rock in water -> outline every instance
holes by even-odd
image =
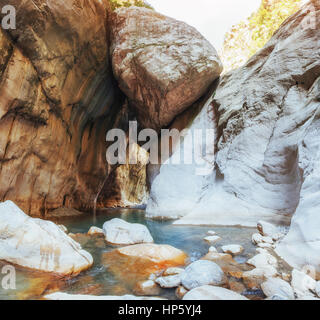
[[[207,285],[199,287],[198,287],[190,291],[184,295],[183,300],[248,300],[247,298],[237,293],[227,289],[219,287]]]
[[[133,290],[136,295],[141,296],[156,296],[160,294],[161,288],[152,280],[149,280],[145,281],[138,281]]]
[[[195,262],[194,262],[187,267],[185,271],[180,274],[182,284],[185,288],[189,290],[205,285],[221,285],[225,283],[225,277],[224,273],[220,267],[215,263],[210,261],[204,260],[200,260]]]
[[[93,258],[87,251],[83,250],[79,244],[66,235],[64,231],[58,226],[52,222],[39,219],[30,218],[11,201],[7,201],[0,204],[0,259],[24,267],[41,271],[58,273],[64,275],[75,275],[82,271],[91,267],[93,263]]]
[[[186,262],[187,256],[184,252],[169,245],[145,244],[137,244],[114,250],[103,254],[102,259],[103,263],[107,266],[109,271],[119,278],[133,285],[138,281],[147,279],[151,274],[160,272],[170,267],[183,266]]]
[[[90,235],[104,235],[104,233],[103,229],[93,226],[91,227],[90,228],[87,234]]]
[[[113,244],[126,245],[144,243],[152,243],[153,239],[147,227],[141,224],[132,224],[125,221],[121,219],[116,218],[109,221],[105,222],[103,226],[103,230],[105,235],[106,242]]]
[[[184,23],[165,16],[145,8],[131,7],[129,8],[121,8],[115,11],[111,18],[111,51],[113,71],[122,91],[130,98],[130,102],[137,112],[139,122],[146,128],[160,129],[169,125],[174,118],[205,94],[209,87],[222,71],[222,66],[216,51],[204,37],[192,27]]]
[[[293,300],[294,298],[294,293],[292,288],[289,283],[279,278],[269,278],[267,281],[261,284],[261,287],[265,295],[269,298],[269,297],[278,296],[284,297],[288,299]]]
[[[225,253],[231,254],[233,255],[237,255],[241,254],[244,250],[244,249],[241,245],[237,245],[235,244],[233,245],[226,245],[221,247],[222,251]]]

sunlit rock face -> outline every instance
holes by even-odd
[[[318,157],[314,154],[307,156],[304,140],[312,126],[319,107],[319,94],[318,79],[320,75],[319,47],[320,43],[319,22],[319,0],[312,5],[308,4],[284,23],[264,48],[243,67],[222,77],[212,103],[218,114],[218,140],[215,157],[216,171],[205,188],[195,187],[199,178],[194,175],[190,177],[183,166],[179,175],[171,176],[170,183],[164,184],[161,190],[167,190],[170,212],[179,209],[179,205],[185,201],[190,202],[189,208],[184,211],[184,217],[175,223],[180,224],[211,224],[256,226],[258,220],[274,221],[281,223],[289,222],[300,201],[300,206],[304,203],[303,199],[309,199],[310,191],[307,187],[308,182],[306,164]],[[156,180],[160,181],[162,167],[160,174],[153,183],[151,194],[154,204],[159,203],[158,207],[152,208],[151,212],[165,212],[165,202],[161,200],[162,196],[160,191],[152,192],[158,188]],[[179,180],[184,174],[188,177],[183,185],[173,181]],[[194,191],[190,196],[186,191],[189,187]],[[175,202],[175,206],[170,205]]]
[[[106,147],[105,136],[106,130],[114,125],[119,106],[113,106],[115,92],[112,78],[108,63],[107,28],[107,9],[104,1],[41,0],[37,2],[14,0],[9,3],[17,9],[17,29],[0,33],[1,58],[0,65],[1,84],[0,89],[0,200],[10,199],[15,201],[27,214],[44,215],[48,209],[64,206],[80,208],[91,207],[98,188],[107,171],[105,156]],[[6,5],[7,1],[0,0],[0,6]]]
[[[159,129],[169,125],[176,116],[189,107],[204,94],[215,79],[220,75],[222,68],[220,60],[214,48],[193,28],[184,23],[162,15],[152,10],[144,8],[131,7],[118,9],[111,17],[111,53],[113,70],[122,90],[130,100],[131,105],[137,113],[137,117],[141,125],[147,128]]]
[[[1,236],[0,243],[0,259],[20,266],[39,271],[51,272],[63,275],[77,275],[78,273],[91,267],[93,263],[93,258],[89,253],[81,248],[80,244],[71,239],[59,226],[52,222],[29,217],[22,211],[10,200],[0,204],[0,232]]]

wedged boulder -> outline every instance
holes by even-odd
[[[206,285],[204,286],[198,287],[190,291],[184,295],[183,300],[248,300],[247,298],[233,291],[223,288],[214,286]]]
[[[214,97],[209,99],[218,114],[218,131],[215,161],[216,173],[210,177],[210,181],[203,190],[197,186],[192,198],[182,192],[180,198],[176,196],[176,201],[192,200],[185,209],[184,216],[177,224],[211,224],[256,226],[259,220],[280,224],[289,222],[298,205],[301,209],[301,219],[312,223],[315,219],[307,219],[306,207],[313,217],[312,205],[318,205],[315,184],[309,180],[317,181],[317,174],[308,179],[313,167],[317,167],[318,151],[318,122],[320,62],[318,54],[319,50],[319,23],[320,5],[318,0],[305,5],[297,13],[286,20],[263,49],[250,59],[243,67],[222,76]],[[316,252],[317,243],[309,242],[311,249],[306,248],[310,260],[312,251]],[[181,186],[169,184],[171,194],[178,194],[176,188]],[[312,233],[307,236],[307,228],[303,227],[303,234],[309,238],[317,239]],[[197,181],[198,177],[192,177],[187,185]],[[177,179],[180,175],[176,174],[171,180]],[[162,190],[169,186],[163,183]],[[296,233],[296,244],[300,236]],[[314,216],[318,210],[314,208]],[[313,25],[306,22],[313,21]]]
[[[217,79],[222,71],[222,66],[216,51],[202,35],[192,27],[182,22],[173,19],[146,8],[131,7],[117,9],[111,17],[111,54],[113,70],[120,87],[129,99],[137,114],[139,122],[146,128],[160,129],[170,124],[173,119],[205,94],[212,82]]]
[[[134,294],[140,296],[156,296],[160,294],[161,288],[152,280],[148,280],[144,281],[138,281],[135,286],[133,290]]]
[[[105,238],[108,243],[122,245],[127,245],[145,243],[152,243],[153,239],[147,227],[141,224],[135,224],[137,223],[132,224],[125,221],[121,219],[116,218],[111,220],[104,223],[103,227],[103,231],[105,235]]]
[[[186,262],[187,256],[184,252],[169,245],[145,244],[137,244],[114,250],[103,254],[102,258],[103,264],[107,266],[109,271],[113,273],[117,277],[125,281],[134,285],[137,281],[146,280],[152,274],[159,274],[164,270],[170,267],[183,266]]]
[[[220,267],[216,263],[206,260],[198,260],[189,265],[180,275],[182,285],[189,290],[205,285],[221,285],[225,283],[225,277],[224,273]]]
[[[65,233],[61,228],[52,222],[29,217],[22,211],[10,200],[0,204],[0,259],[24,267],[40,271],[51,272],[64,275],[75,275],[82,271],[91,267],[93,263],[93,258],[89,253],[81,248],[80,244],[76,242],[68,236]]]

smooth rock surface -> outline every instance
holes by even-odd
[[[194,28],[184,23],[165,16],[150,9],[134,7],[117,9],[111,17],[111,53],[113,70],[120,87],[129,99],[136,112],[140,123],[147,128],[159,129],[165,127],[180,113],[197,101],[207,90],[214,80],[218,78],[223,69],[216,51],[206,39]]]
[[[88,235],[104,235],[104,233],[103,229],[93,226],[91,227],[90,228],[88,232]]]
[[[295,269],[292,272],[292,276],[291,285],[294,291],[298,298],[301,298],[307,296],[314,296],[314,292],[316,291],[316,281],[312,278],[303,272],[302,272]]]
[[[64,275],[76,275],[82,271],[91,267],[93,263],[93,259],[91,254],[81,248],[80,244],[71,239],[61,228],[52,222],[29,217],[22,211],[10,200],[0,204],[0,259],[24,267],[40,271],[51,272]]]
[[[237,293],[227,289],[219,287],[207,285],[199,287],[198,287],[190,291],[184,295],[183,300],[248,300],[247,298]]]
[[[177,275],[173,275],[160,277],[155,280],[155,282],[161,286],[163,288],[174,288],[178,287],[181,283],[181,279],[179,274]]]
[[[150,275],[154,274],[158,274],[158,278],[162,272],[170,267],[175,267],[184,266],[186,262],[187,256],[184,252],[169,245],[145,244],[137,244],[128,246],[104,253],[102,256],[102,263],[108,267],[108,271],[112,272],[118,278],[134,285],[138,281],[146,280]],[[152,279],[157,278],[153,275]]]
[[[160,290],[159,286],[153,281],[151,280],[148,280],[144,281],[138,281],[133,290],[135,295],[142,296],[155,296],[159,295],[161,290]]]
[[[108,243],[115,244],[127,245],[145,243],[152,243],[153,239],[147,227],[141,224],[135,224],[137,223],[132,224],[125,221],[121,219],[116,218],[111,220],[104,223],[103,227],[103,231],[105,235],[105,238]]]
[[[222,270],[216,263],[210,261],[204,260],[199,260],[194,262],[187,267],[184,272],[180,274],[182,284],[185,288],[189,290],[205,285],[220,285],[224,284],[225,280],[224,272]]]
[[[267,281],[261,284],[261,288],[264,293],[267,297],[281,296],[291,300],[295,299],[294,298],[294,293],[292,288],[289,283],[279,278],[269,278]]]
[[[231,254],[233,255],[237,255],[241,254],[244,250],[244,248],[240,245],[236,245],[236,244],[234,245],[226,245],[221,247],[222,251],[225,253]]]

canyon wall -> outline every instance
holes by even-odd
[[[263,219],[288,224],[300,201],[300,191],[304,181],[304,170],[300,163],[301,155],[299,149],[305,135],[312,122],[319,107],[318,97],[315,93],[320,73],[319,54],[320,50],[319,17],[319,1],[314,1],[309,3],[298,12],[285,21],[266,46],[248,61],[246,65],[223,76],[211,102],[218,115],[218,134],[214,167],[216,174],[206,188],[198,188],[198,197],[192,200],[193,204],[184,210],[182,218],[176,224],[213,224],[254,226],[258,220]],[[178,208],[180,203],[191,200],[187,197],[180,196],[175,184],[166,185],[168,194],[177,194],[174,201],[170,201],[169,207],[162,204],[157,206],[158,200],[163,196],[157,191],[158,185],[154,184],[151,189],[153,204],[147,207],[148,214],[164,216]],[[195,185],[198,178],[194,175],[193,179],[188,179],[184,188]]]
[[[123,98],[116,88],[109,65],[107,38],[107,3],[100,1],[45,0],[37,1],[26,1],[14,0],[10,2],[17,10],[17,29],[0,33],[1,47],[0,124],[0,201],[11,199],[27,213],[35,215],[44,215],[48,209],[63,206],[85,208],[91,205],[99,185],[106,174],[105,152],[106,148],[105,133],[108,128],[112,128]],[[8,2],[0,0],[1,7]]]

